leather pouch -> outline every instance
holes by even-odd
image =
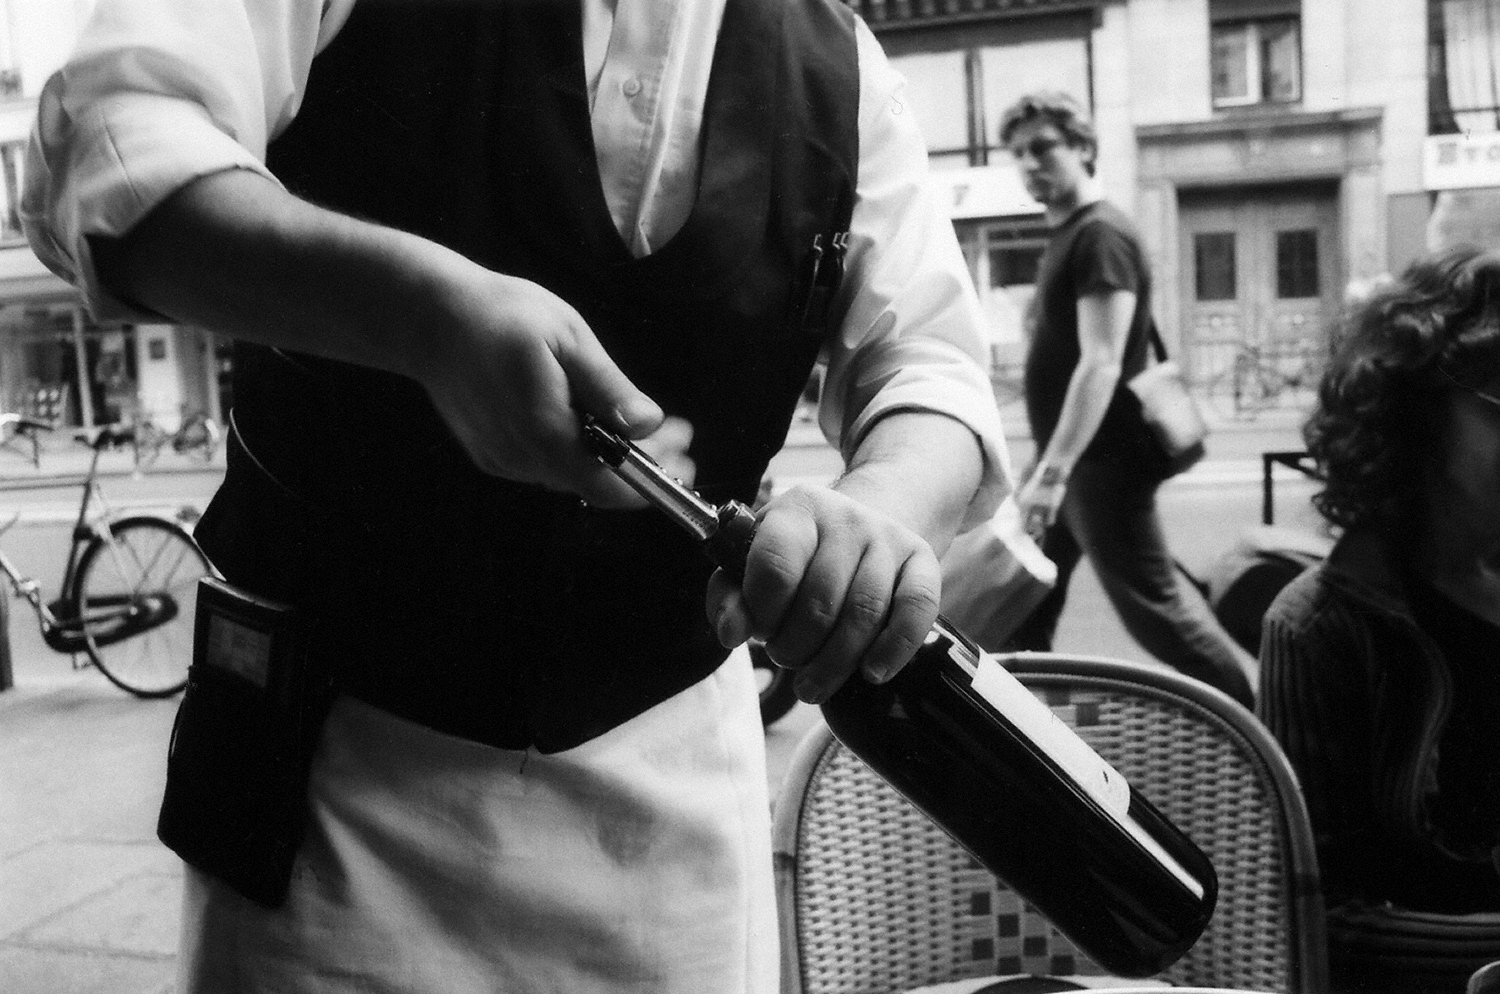
[[[1154,321],[1149,328],[1150,342],[1156,361],[1127,382],[1128,389],[1139,399],[1142,419],[1151,439],[1153,470],[1159,478],[1166,479],[1186,470],[1202,460],[1206,453],[1207,426],[1188,389],[1181,371],[1175,362],[1170,361]]]
[[[166,788],[157,826],[159,839],[190,864],[266,907],[277,907],[283,902],[306,821],[308,772],[318,733],[332,698],[331,684],[309,666],[305,625],[297,610],[246,592],[216,578],[205,577],[198,591],[194,651],[187,687],[174,724],[168,756]]]

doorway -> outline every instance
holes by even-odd
[[[955,222],[960,246],[967,261],[985,319],[992,386],[1002,407],[1021,399],[1024,359],[1028,344],[1024,330],[1024,316],[1034,294],[1038,264],[1048,237],[1048,230],[1038,214]]]
[[[1183,362],[1190,380],[1214,412],[1227,419],[1252,420],[1274,411],[1302,411],[1312,399],[1327,351],[1329,323],[1338,316],[1342,268],[1336,182],[1211,191],[1182,191],[1179,197]]]

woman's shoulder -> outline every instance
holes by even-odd
[[[1345,586],[1331,580],[1329,563],[1325,560],[1311,566],[1288,583],[1273,600],[1266,614],[1266,623],[1293,632],[1302,632],[1327,625],[1335,618],[1343,618],[1355,611],[1357,601]]]
[[[1284,587],[1267,610],[1267,620],[1294,629],[1304,629],[1334,619],[1343,621],[1350,617],[1393,619],[1410,617],[1410,609],[1388,545],[1378,536],[1362,532],[1345,534],[1338,539],[1328,556],[1307,569]]]

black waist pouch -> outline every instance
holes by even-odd
[[[284,900],[306,822],[308,773],[319,731],[333,697],[331,682],[310,661],[306,623],[297,610],[243,591],[210,576],[201,580],[197,600],[194,654],[185,695],[177,713],[168,754],[166,787],[157,827],[159,839],[192,866],[220,880],[260,905],[277,908]]]

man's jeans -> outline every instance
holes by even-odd
[[[1117,462],[1085,461],[1074,467],[1058,520],[1044,538],[1043,550],[1058,566],[1057,584],[1012,638],[1013,648],[1049,652],[1072,574],[1082,555],[1087,554],[1106,593],[1130,634],[1155,658],[1188,675],[1215,686],[1251,709],[1259,665],[1219,624],[1200,592],[1180,576],[1165,542],[1154,503],[1158,482],[1132,466]]]

